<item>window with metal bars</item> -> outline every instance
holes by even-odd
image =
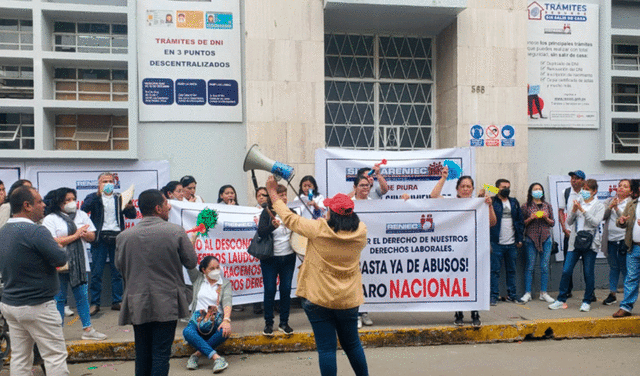
[[[94,69],[72,68],[56,68],[54,72],[54,77],[55,99],[60,100],[102,101],[128,101],[128,71],[121,69]]]
[[[33,31],[32,20],[28,19],[0,19],[0,50],[33,50]]]
[[[325,146],[367,150],[413,150],[433,147],[433,121],[434,107],[433,100],[434,78],[432,50],[434,41],[430,38],[400,36],[361,35],[332,33],[325,35]]]
[[[57,21],[54,24],[53,36],[54,40],[55,51],[67,52],[98,53],[126,54],[128,50],[127,29],[127,25],[121,24],[91,23],[82,23]]]
[[[34,118],[33,114],[23,113],[8,113],[0,113],[0,149],[23,150],[33,150],[35,141],[34,134]]]
[[[12,66],[0,65],[0,98],[25,99],[33,99],[34,94],[33,93],[33,66]]]

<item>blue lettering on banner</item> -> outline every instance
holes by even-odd
[[[206,85],[204,80],[200,79],[178,79],[176,82],[176,103],[179,105],[202,105],[206,104]]]
[[[547,11],[563,11],[582,12],[586,12],[588,7],[584,4],[577,4],[555,3],[545,3],[545,7]]]
[[[388,223],[386,226],[386,234],[403,233],[419,233],[434,232],[435,228],[433,219],[432,214],[427,214],[426,217],[423,213],[419,222],[413,223]]]
[[[226,220],[223,224],[223,231],[255,231],[257,230],[257,226],[255,222],[226,222]]]
[[[208,80],[208,102],[210,105],[227,106],[235,106],[239,104],[238,87],[238,82],[234,80]]]
[[[567,21],[582,22],[586,22],[588,17],[584,16],[562,15],[547,15],[549,14],[545,15],[545,20],[552,21]]]
[[[142,85],[142,91],[143,103],[147,105],[170,105],[174,103],[174,91],[173,80],[169,79],[155,78],[148,78],[143,80]]]

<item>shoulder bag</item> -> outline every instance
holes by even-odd
[[[260,237],[257,230],[247,250],[248,253],[253,256],[260,260],[263,260],[268,258],[273,257],[273,236],[271,232],[266,237]],[[276,219],[269,208],[265,208],[272,219]]]

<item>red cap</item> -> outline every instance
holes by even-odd
[[[341,193],[337,193],[333,198],[326,198],[323,202],[324,206],[328,207],[334,212],[340,215],[349,215],[353,213],[354,203],[352,199],[346,195]]]

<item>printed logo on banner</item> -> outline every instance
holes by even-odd
[[[489,125],[486,129],[486,133],[488,138],[486,141],[486,146],[499,146],[500,142],[498,138],[500,132],[497,126],[493,125]]]
[[[514,138],[515,132],[514,128],[510,125],[503,125],[501,133],[503,138],[501,141],[502,146],[505,147],[512,147],[516,144]]]
[[[484,134],[484,130],[482,126],[477,124],[471,127],[470,132],[472,139],[470,139],[470,146],[474,147],[483,146],[484,146],[484,141],[482,138]]]
[[[94,180],[80,180],[76,181],[76,190],[97,190],[98,188],[98,180],[96,179]],[[117,172],[113,174],[114,181],[114,185],[115,185],[114,189],[120,189],[121,187],[120,180]]]
[[[534,1],[534,2],[530,3],[528,7],[528,19],[531,20],[542,20],[542,14],[545,8],[541,6],[541,5]]]
[[[257,224],[254,222],[229,222],[225,221],[223,224],[223,231],[256,231],[257,229]]]
[[[433,219],[432,214],[422,214],[419,222],[413,223],[388,223],[386,226],[386,234],[411,233],[419,233],[434,232],[435,228]]]
[[[443,162],[431,162],[427,167],[384,167],[380,169],[381,174],[384,175],[386,181],[438,181],[443,168]],[[347,167],[345,170],[345,180],[351,182],[355,181],[359,167]],[[462,161],[457,158],[458,162],[459,167]]]

